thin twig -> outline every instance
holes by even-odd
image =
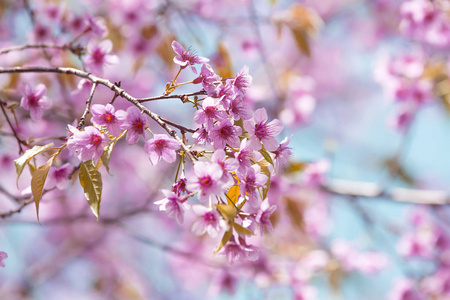
[[[441,205],[450,204],[450,195],[444,191],[436,190],[425,190],[401,188],[393,188],[385,191],[380,184],[371,182],[363,182],[335,179],[331,179],[321,186],[323,190],[330,193],[348,196],[354,196],[366,198],[386,198],[398,202],[433,205]]]
[[[183,135],[186,131],[187,132],[193,133],[197,131],[196,130],[185,127],[181,125],[179,125],[168,120],[161,117],[160,116],[161,120],[162,120],[168,124],[179,129]]]
[[[168,95],[154,97],[142,98],[137,98],[136,100],[142,103],[144,102],[160,100],[166,99],[170,99],[177,98],[183,101],[184,102],[186,102],[186,100],[183,100],[191,96],[201,95],[205,95],[207,94],[206,91],[202,90],[201,91],[193,93],[184,94]]]
[[[86,106],[84,111],[82,117],[81,117],[77,127],[80,130],[84,125],[87,114],[89,114],[91,105],[92,99],[98,84],[97,82],[94,82],[89,96],[86,102]]]
[[[72,48],[67,45],[63,45],[45,44],[28,44],[26,45],[18,46],[7,48],[0,50],[0,55],[15,51],[22,51],[28,49],[50,49],[67,50],[71,50],[72,52]]]
[[[24,151],[22,147],[22,144],[26,145],[26,143],[21,139],[19,137],[10,120],[5,110],[3,101],[0,101],[0,106],[3,113],[6,119],[8,124],[12,131],[15,138],[16,138],[19,148],[19,154],[22,154]]]
[[[34,200],[32,197],[22,202],[21,203],[18,207],[14,209],[7,212],[0,213],[0,218],[4,219],[5,218],[12,216],[14,214],[20,213],[23,208],[30,204],[34,202]]]

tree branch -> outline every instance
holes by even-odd
[[[393,201],[419,204],[436,205],[441,205],[450,204],[450,196],[445,191],[433,190],[408,189],[406,188],[393,188],[389,190],[384,190],[379,184],[371,182],[363,182],[335,179],[331,179],[322,185],[322,189],[327,192],[333,194],[352,196],[356,196],[366,198],[375,198],[382,197],[392,199]]]
[[[168,124],[161,119],[159,115],[151,111],[140,103],[137,99],[129,94],[123,89],[112,83],[109,80],[95,76],[90,73],[73,68],[55,67],[40,67],[18,67],[0,68],[0,74],[5,73],[57,73],[76,76],[87,79],[96,84],[104,85],[116,93],[121,97],[132,103],[139,108],[142,112],[146,114],[165,130],[170,135],[179,142],[186,153],[192,162],[196,162],[196,159],[180,137],[176,133]]]
[[[0,55],[15,51],[22,51],[28,49],[52,49],[65,50],[69,50],[72,52],[79,50],[68,45],[64,45],[44,44],[25,44],[27,45],[18,46],[7,48],[0,50]]]

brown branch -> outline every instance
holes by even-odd
[[[76,50],[67,45],[63,45],[45,44],[28,44],[26,45],[18,46],[7,48],[0,50],[0,55],[15,51],[22,51],[28,49],[50,49],[67,50],[74,51]]]
[[[82,116],[77,126],[77,127],[79,130],[84,126],[86,117],[90,112],[91,103],[96,89],[98,84],[97,82],[94,82],[89,96],[87,100],[86,101],[86,106]]]
[[[161,117],[162,120],[168,124],[179,129],[183,135],[186,131],[187,132],[193,133],[197,131],[196,130],[185,127],[181,125],[179,125],[168,120]]]
[[[12,216],[13,214],[20,213],[23,208],[30,204],[34,202],[34,199],[32,198],[30,198],[22,202],[21,203],[18,207],[12,210],[6,212],[0,213],[0,218],[4,219],[5,218]]]
[[[4,107],[4,102],[2,101],[0,101],[0,106],[3,113],[6,119],[8,124],[12,131],[15,138],[16,138],[19,148],[19,154],[22,154],[24,151],[22,147],[22,144],[26,145],[25,141],[22,140],[18,135],[8,116]]]
[[[139,108],[142,112],[146,114],[181,144],[182,147],[192,162],[197,161],[183,141],[170,126],[160,118],[160,116],[141,104],[137,99],[129,94],[123,89],[112,83],[109,80],[95,76],[90,73],[73,68],[55,67],[10,67],[8,68],[0,68],[0,74],[5,73],[57,73],[76,76],[87,79],[95,83],[106,86],[121,97],[127,100]]]
[[[354,196],[366,198],[379,198],[377,197],[387,198],[397,202],[402,202],[418,204],[435,205],[441,205],[450,204],[450,195],[444,191],[434,190],[425,190],[401,188],[394,188],[387,190],[383,189],[381,185],[371,182],[363,182],[335,179],[331,179],[322,185],[322,189],[328,193],[349,196]]]

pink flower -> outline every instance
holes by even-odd
[[[119,61],[118,56],[109,54],[111,51],[113,46],[111,40],[104,40],[97,44],[92,41],[88,43],[87,50],[87,54],[85,60],[85,64],[91,68],[94,71],[101,73],[105,65],[110,65],[117,64]]]
[[[202,105],[202,109],[196,111],[194,115],[194,119],[195,123],[202,125],[203,123],[207,130],[210,130],[213,126],[214,121],[218,120],[222,120],[227,117],[227,115],[222,106],[218,103],[218,101],[210,97],[208,97],[203,100]]]
[[[363,274],[372,275],[376,274],[385,268],[388,264],[388,260],[385,254],[373,251],[367,251],[369,252],[360,253],[355,259],[355,268]]]
[[[405,235],[401,237],[397,244],[397,251],[402,255],[409,258],[413,257],[417,257],[432,258],[435,248],[435,244],[436,238],[435,233],[430,230],[419,230],[413,234],[411,233]]]
[[[423,295],[416,290],[413,280],[405,278],[401,278],[394,281],[394,285],[391,289],[388,295],[387,299],[390,300],[425,300],[424,295]]]
[[[235,148],[239,146],[240,142],[239,137],[242,133],[242,129],[238,126],[233,125],[232,121],[229,119],[223,119],[220,123],[213,127],[210,133],[210,137],[213,143],[214,149],[221,149],[228,145]]]
[[[54,39],[53,33],[49,27],[44,25],[39,22],[36,22],[36,23],[33,30],[31,34],[31,37],[36,43],[47,42]]]
[[[202,205],[193,205],[192,209],[195,214],[200,217],[193,223],[192,230],[196,235],[202,235],[206,232],[209,236],[213,238],[217,236],[219,232],[223,229],[227,231],[229,227],[225,220],[217,213],[217,211],[206,207]]]
[[[81,131],[74,127],[68,124],[69,132],[70,130],[73,134],[68,140],[67,145],[68,149],[76,153],[77,156],[80,161],[85,161],[93,159],[97,159],[102,156],[104,147],[109,144],[109,137],[105,134],[101,133],[98,129],[92,126],[85,127],[84,131]]]
[[[176,152],[180,147],[179,142],[172,138],[167,137],[167,135],[163,134],[155,134],[153,139],[148,140],[145,144],[145,151],[149,154],[149,158],[152,165],[156,165],[162,158],[169,163],[175,162],[176,158]]]
[[[89,13],[85,12],[85,18],[87,22],[87,29],[94,33],[97,37],[102,38],[103,38],[108,34],[108,30],[103,19],[101,18],[93,18]]]
[[[232,158],[228,158],[227,160],[225,152],[223,149],[217,149],[211,158],[211,161],[221,166],[223,173],[223,174],[220,180],[224,183],[224,187],[230,187],[234,184],[234,180],[231,174],[231,172],[236,171],[239,165],[236,159]]]
[[[281,142],[277,150],[272,152],[273,153],[275,154],[275,167],[278,169],[280,165],[285,165],[288,161],[292,154],[292,148],[287,146],[290,142],[291,137],[287,138],[287,137]]]
[[[118,111],[116,114],[117,118],[122,122],[121,129],[128,130],[126,138],[128,144],[134,144],[138,142],[139,137],[140,133],[145,138],[145,129],[147,125],[147,121],[144,115],[140,111],[137,107],[132,106],[127,109],[127,112],[122,111]]]
[[[323,184],[326,175],[330,168],[330,162],[326,159],[321,159],[316,162],[310,163],[305,169],[302,175],[301,179],[304,184],[310,187],[316,187],[322,184]]]
[[[240,148],[238,153],[235,156],[237,160],[239,165],[238,170],[239,173],[245,173],[247,168],[251,167],[251,159],[253,156],[253,151],[248,143],[248,139],[243,139],[240,144]]]
[[[35,121],[42,119],[42,111],[51,107],[51,102],[44,95],[46,92],[46,87],[42,84],[38,84],[34,90],[29,84],[25,83],[22,87],[22,92],[24,96],[21,99],[21,104],[20,102],[21,107],[25,109],[30,111],[31,118]]]
[[[206,144],[210,144],[212,141],[207,130],[202,126],[201,128],[197,129],[195,133],[194,132],[193,137],[195,140],[195,144],[199,144],[202,145]]]
[[[189,51],[189,48],[186,52],[182,45],[175,41],[172,42],[172,47],[174,51],[178,56],[174,57],[173,61],[177,64],[181,66],[183,68],[187,67],[189,65],[194,73],[197,74],[197,72],[193,65],[196,64],[200,64],[205,63],[209,61],[209,59],[195,55],[194,53]]]
[[[219,75],[215,74],[212,68],[212,67],[207,64],[203,64],[201,68],[200,75],[195,79],[193,81],[194,84],[197,84],[201,82],[204,90],[208,93],[208,95],[214,94],[216,87],[216,82],[220,82],[221,78]]]
[[[220,180],[223,174],[222,168],[218,164],[214,163],[200,162],[194,163],[194,174],[188,177],[187,189],[193,192],[199,192],[198,197],[200,201],[207,200],[211,194],[217,195],[217,194],[221,193],[223,189]]]
[[[308,122],[309,119],[315,108],[316,104],[316,99],[312,96],[308,94],[305,94],[300,96],[296,96],[292,98],[287,102],[287,106],[281,111],[279,116],[283,121],[284,124],[291,126],[295,126],[302,125]]]
[[[258,193],[257,188],[264,187],[268,179],[266,175],[260,173],[260,166],[256,164],[246,170],[246,173],[241,175],[241,180],[240,187],[242,195],[248,194],[248,201],[253,207],[257,207],[258,205],[257,201],[258,197]]]
[[[245,260],[246,259],[252,261],[256,261],[259,257],[259,252],[254,249],[250,246],[239,244],[232,238],[225,246],[223,249],[222,254],[226,254],[227,260],[229,264],[233,264],[237,262],[241,262]]]
[[[154,202],[155,205],[159,205],[159,211],[166,211],[167,216],[176,220],[180,224],[182,224],[184,220],[184,211],[189,207],[187,203],[185,203],[186,197],[179,197],[171,191],[167,190],[162,190],[163,195],[164,193],[165,198],[161,200]]]
[[[446,266],[441,266],[435,273],[424,278],[420,286],[422,291],[429,295],[435,295],[437,299],[447,299],[450,295],[450,269]]]
[[[59,167],[52,167],[52,168],[47,178],[46,185],[50,188],[55,186],[60,190],[62,190],[66,188],[69,181],[69,177],[73,170],[73,168],[70,163],[67,163]]]
[[[253,119],[244,121],[244,127],[251,136],[249,141],[253,146],[255,150],[259,150],[262,144],[266,150],[271,151],[275,151],[278,147],[278,143],[274,137],[279,134],[283,130],[283,126],[279,120],[275,119],[268,123],[268,117],[265,108],[261,108],[255,111]]]
[[[3,267],[3,269],[6,265],[4,261],[7,257],[8,259],[8,256],[6,252],[2,251],[0,251],[0,267]]]
[[[408,105],[404,105],[404,106],[400,108],[400,110],[396,112],[394,116],[393,116],[388,120],[388,124],[401,133],[406,133],[411,123],[414,119],[414,117],[416,113],[416,109],[414,106]]]
[[[412,105],[416,105],[418,106],[428,102],[433,99],[432,89],[434,85],[430,81],[426,80],[417,80],[412,82],[402,81],[404,80],[399,80],[394,90],[395,96],[399,101],[407,102],[411,102]]]
[[[102,126],[106,126],[109,133],[115,136],[120,135],[121,131],[120,126],[122,122],[118,118],[116,115],[115,109],[110,103],[105,106],[100,104],[96,104],[91,106],[91,112],[93,116],[91,120],[94,124]]]
[[[227,109],[229,108],[230,102],[238,96],[233,85],[231,80],[227,80],[225,84],[221,82],[216,88],[214,91],[214,94],[210,95],[211,94],[207,94],[209,95],[216,98],[220,98],[220,100],[223,106]]]
[[[186,187],[187,183],[187,179],[183,177],[182,176],[172,187],[172,191],[178,195],[179,197],[181,194],[182,193],[190,193],[190,191],[188,191]]]
[[[261,236],[264,232],[264,226],[269,232],[273,233],[273,229],[272,225],[270,221],[270,217],[276,209],[278,207],[275,205],[270,206],[269,201],[270,200],[264,200],[261,205],[256,217],[256,223],[257,221],[260,225],[260,230]]]
[[[250,112],[247,107],[242,97],[235,97],[234,99],[230,100],[228,107],[228,112],[233,119],[237,120],[241,119],[246,120],[250,119],[252,117]]]
[[[248,66],[244,66],[239,73],[236,74],[236,76],[232,82],[233,82],[233,86],[243,95],[245,94],[247,90],[250,86],[252,82],[252,77],[248,74],[249,70]]]

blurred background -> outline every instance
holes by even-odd
[[[151,0],[10,1],[0,0],[0,48],[42,43],[63,45],[73,41],[83,49],[92,41],[109,38],[120,63],[105,66],[101,75],[138,97],[159,96],[177,72],[171,42],[176,40],[200,56],[209,58],[214,70],[223,78],[232,77],[246,65],[254,81],[244,100],[251,109],[266,107],[270,117],[281,119],[285,128],[278,141],[289,136],[293,154],[284,171],[273,177],[269,199],[278,208],[272,219],[275,233],[251,237],[260,250],[259,261],[229,265],[222,255],[212,255],[221,238],[196,237],[190,227],[196,216],[187,215],[183,227],[159,211],[153,202],[164,198],[158,190],[172,184],[176,167],[162,162],[157,168],[148,164],[142,141],[136,145],[117,144],[111,159],[111,176],[102,170],[104,184],[101,217],[98,222],[91,213],[80,187],[72,183],[64,190],[50,190],[41,201],[39,226],[32,203],[17,212],[29,188],[30,174],[25,170],[16,187],[16,172],[13,162],[18,156],[16,142],[3,114],[0,119],[0,250],[7,252],[6,268],[0,270],[0,299],[446,299],[450,296],[448,188],[450,181],[450,166],[448,52],[450,41],[449,7],[446,1],[406,0],[309,0],[299,1],[277,0]],[[81,116],[90,88],[81,86],[79,78],[50,74],[0,74],[1,98],[11,103],[20,102],[20,82],[46,83],[53,108],[38,122],[33,122],[19,106],[14,113],[20,122],[15,129],[24,140],[67,136],[66,126]],[[62,66],[84,69],[83,56],[68,51],[37,49],[0,54],[0,66]],[[175,100],[150,102],[146,106],[163,117],[193,128],[193,108]],[[103,38],[82,34],[91,19],[108,28]],[[107,104],[115,95],[109,90],[100,86],[93,102]],[[181,73],[179,81],[193,80],[195,75],[187,69]],[[179,89],[179,93],[195,92],[190,85]],[[115,107],[126,109],[128,104],[118,99]],[[67,152],[60,163],[71,161]]]

